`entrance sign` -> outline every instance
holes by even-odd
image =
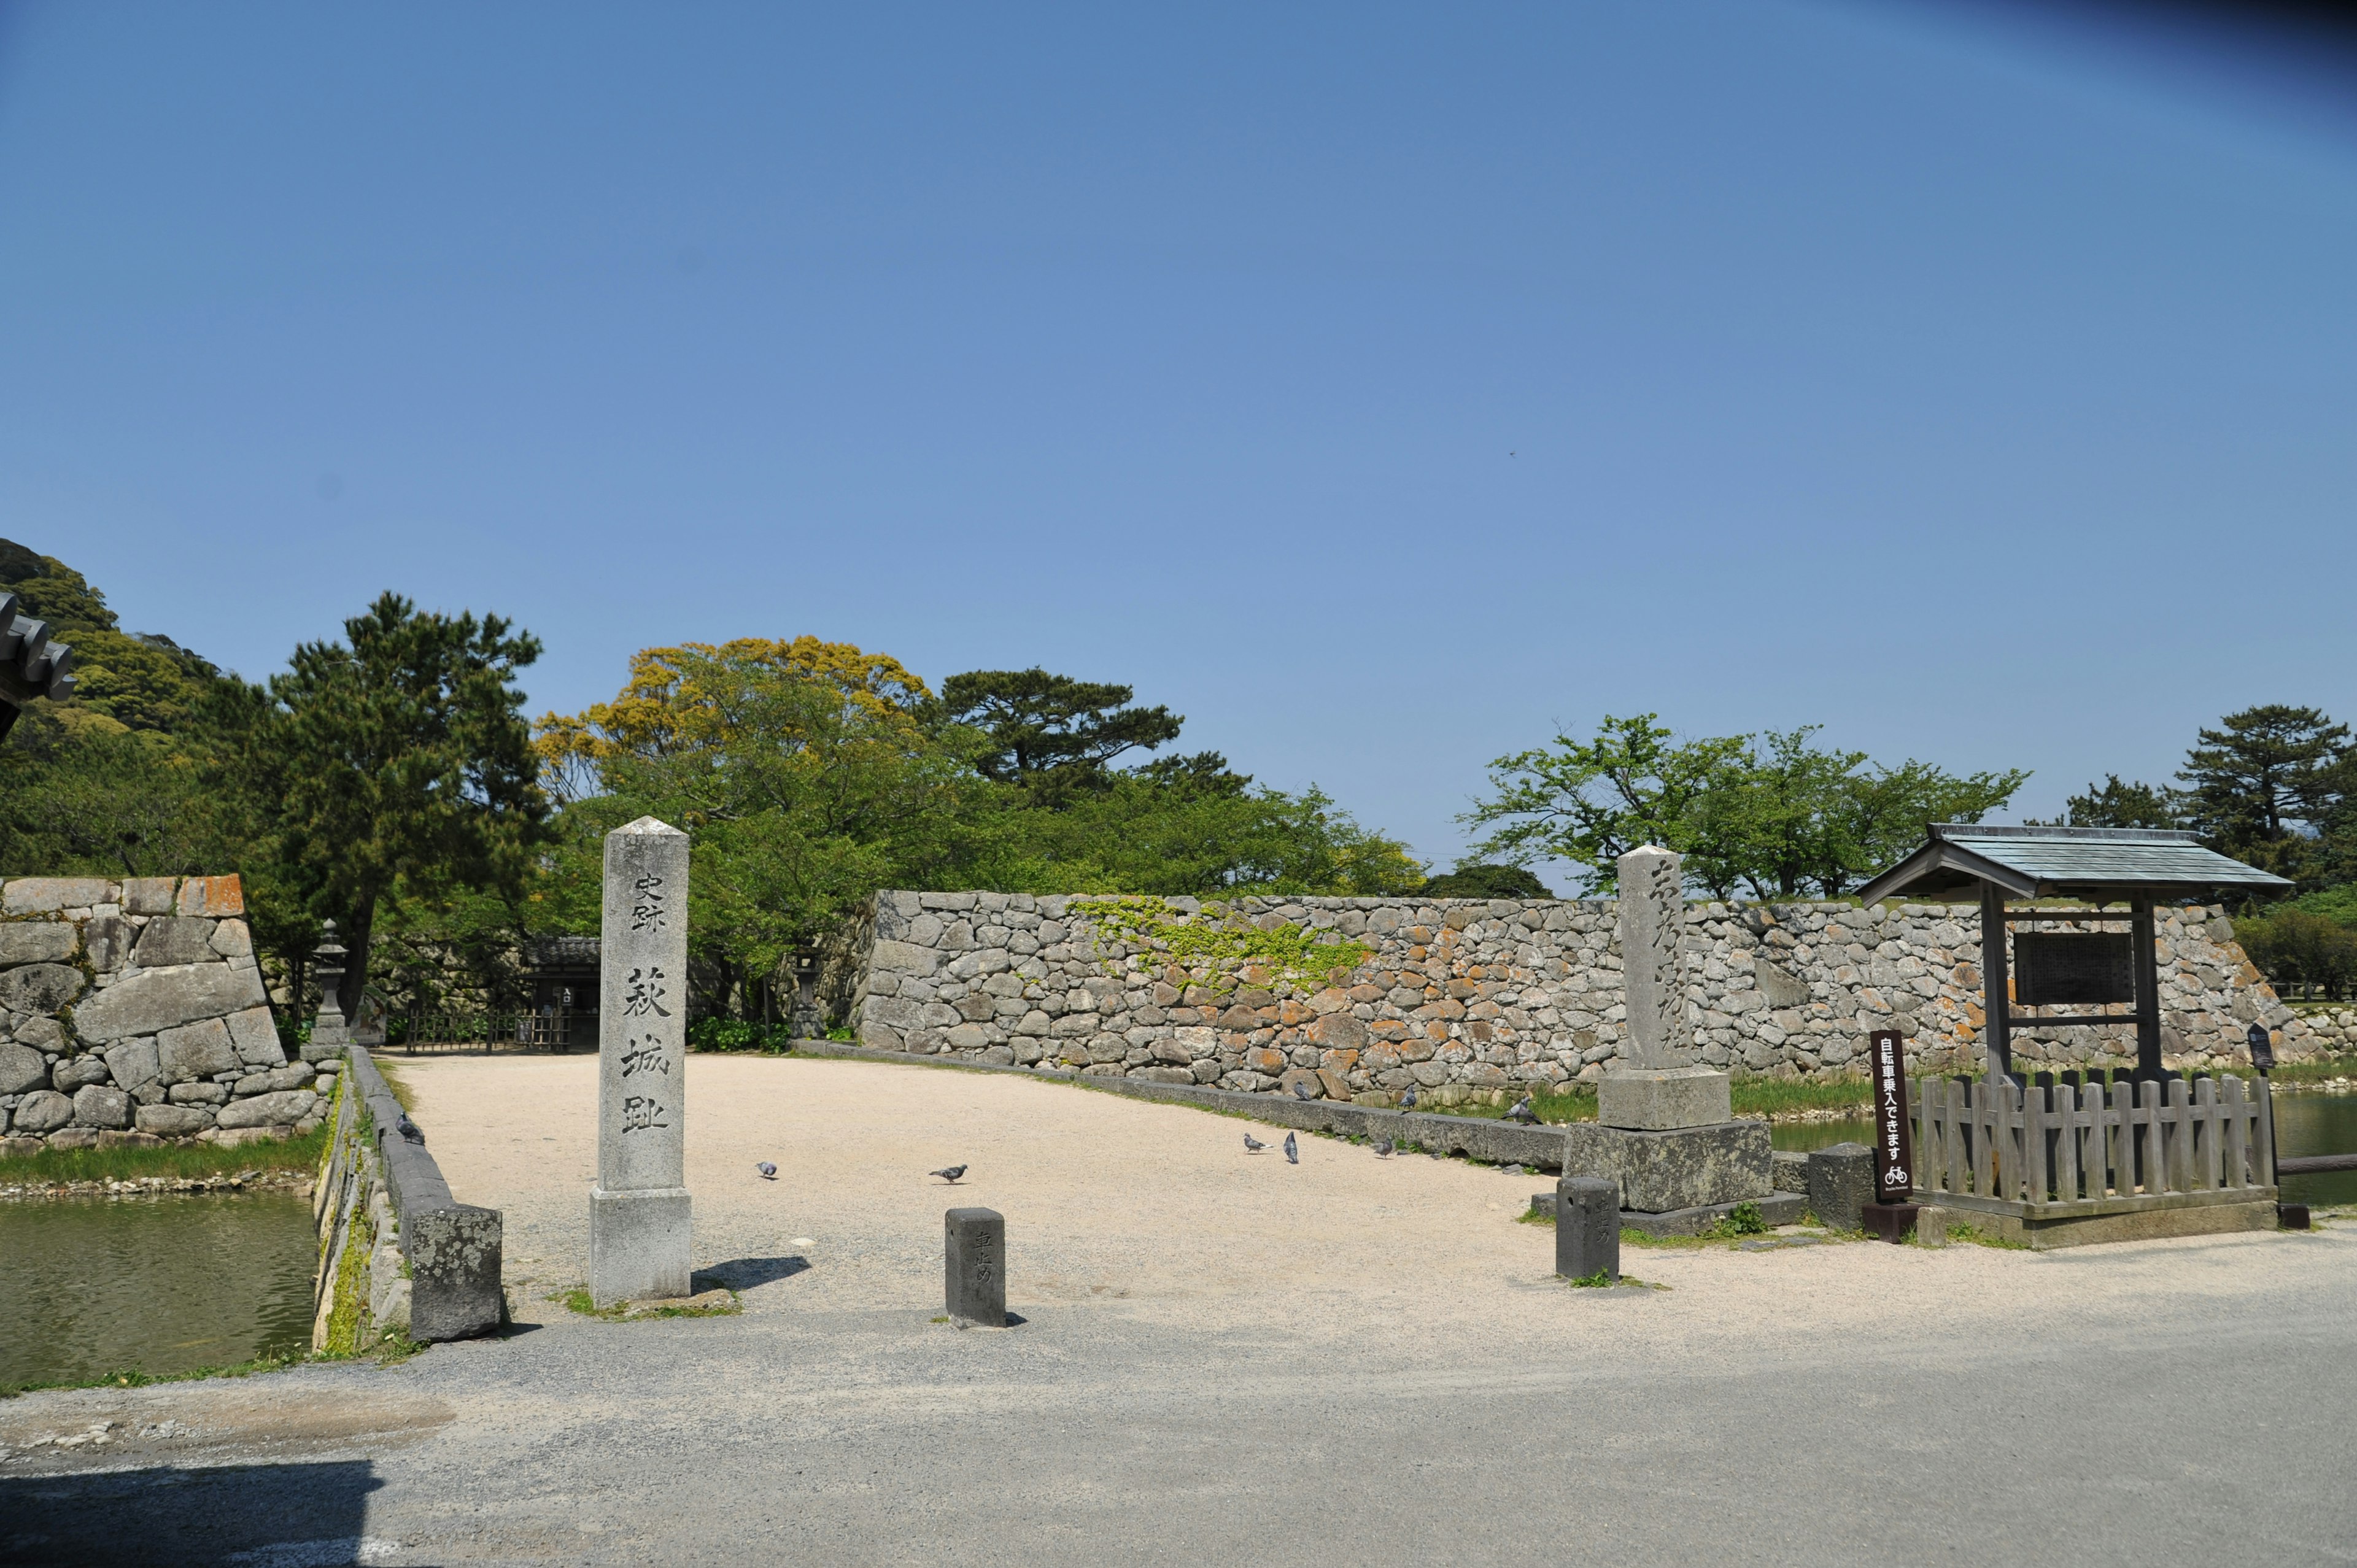
[[[1910,1126],[1908,1114],[1904,1056],[1900,1034],[1895,1031],[1875,1031],[1870,1037],[1877,1129],[1874,1168],[1878,1201],[1884,1204],[1905,1204],[1914,1185]]]

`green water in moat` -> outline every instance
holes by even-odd
[[[2287,1156],[2357,1152],[2357,1095],[2285,1092],[2276,1095],[2278,1155]],[[1780,1124],[1771,1128],[1771,1144],[1779,1150],[1808,1151],[1843,1142],[1873,1143],[1871,1121],[1862,1117],[1851,1120]],[[2283,1200],[2319,1206],[2357,1204],[2357,1171],[2287,1177],[2281,1185]]]
[[[309,1198],[288,1193],[180,1194],[135,1198],[81,1197],[0,1202],[0,1389],[96,1379],[128,1369],[156,1376],[307,1348],[313,1321],[311,1294],[317,1250]]]

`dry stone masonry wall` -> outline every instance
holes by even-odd
[[[1615,906],[1609,902],[1251,897],[1222,906],[1174,897],[1162,907],[1181,921],[1243,918],[1264,931],[1286,923],[1363,945],[1371,955],[1345,975],[1289,982],[1248,961],[1190,969],[1099,929],[1081,900],[1060,897],[884,892],[846,928],[857,933],[836,988],[862,1042],[872,1047],[1073,1071],[1391,1103],[1412,1084],[1444,1104],[1486,1090],[1594,1080],[1628,1044]],[[1802,1078],[1857,1074],[1868,1031],[1899,1029],[1915,1073],[1981,1070],[1978,910],[1959,906],[1706,905],[1685,907],[1684,1013],[1699,1063],[1752,1074]],[[2248,1023],[2265,1018],[2288,1057],[2313,1053],[2319,1044],[2258,977],[2217,908],[2162,910],[2158,922],[2165,1056],[2175,1066],[2239,1062]],[[2014,1036],[2018,1068],[2134,1066],[2133,1027],[2029,1028]]]
[[[252,943],[237,876],[174,878],[17,878],[0,883],[0,1150],[17,1155],[37,1149],[198,1140],[234,1144],[315,1127],[335,1066],[289,1062],[274,1027]]]

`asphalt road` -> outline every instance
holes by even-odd
[[[1110,1126],[1134,1157],[1006,1190],[1013,1329],[963,1331],[931,1318],[940,1311],[939,1193],[875,1196],[904,1159],[882,1142],[873,1168],[845,1134],[838,1189],[704,1178],[742,1316],[617,1323],[579,1318],[526,1291],[508,1338],[436,1348],[399,1365],[312,1366],[270,1376],[0,1401],[0,1560],[10,1563],[1512,1563],[2300,1564],[2357,1562],[2357,1219],[2309,1235],[2250,1235],[2032,1253],[1853,1243],[1767,1251],[1630,1251],[1624,1266],[1670,1290],[1582,1292],[1546,1280],[1551,1232],[1512,1222],[1503,1199],[1534,1179],[1306,1141],[1302,1165],[1243,1165],[1233,1121],[1040,1087],[1022,1107],[1027,1136]],[[1117,1199],[1148,1155],[1161,1197],[1241,1170],[1270,1197],[1134,1212]],[[570,1241],[533,1226],[577,1225],[586,1204],[515,1194],[514,1248],[561,1270]],[[892,1120],[1003,1115],[965,1074],[901,1091]],[[810,1246],[756,1247],[761,1202]],[[801,1097],[865,1079],[779,1077]]]
[[[2218,1309],[2209,1301],[1988,1334],[1921,1331],[1797,1343],[1732,1328],[1708,1353],[1631,1360],[1583,1351],[1584,1324],[1654,1309],[1647,1295],[1560,1292],[1566,1332],[1556,1344],[1444,1344],[1411,1359],[1353,1357],[1327,1334],[1184,1330],[1096,1305],[1041,1308],[1006,1332],[957,1331],[912,1310],[613,1324],[560,1320],[499,1342],[440,1348],[397,1368],[314,1368],[239,1383],[28,1397],[0,1415],[15,1433],[123,1421],[114,1442],[0,1472],[0,1556],[10,1562],[448,1563],[452,1562],[1064,1563],[2327,1563],[2357,1561],[2357,1504],[2352,1498],[2356,1230],[2305,1240],[2295,1285]],[[223,1397],[253,1406],[227,1440],[137,1434],[164,1419],[219,1434]]]

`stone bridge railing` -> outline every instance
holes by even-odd
[[[501,1277],[502,1219],[500,1211],[457,1203],[431,1155],[363,1047],[352,1046],[331,1143],[313,1197],[322,1245],[315,1291],[314,1348],[350,1352],[397,1332],[421,1343],[468,1337],[494,1332],[504,1319]]]

